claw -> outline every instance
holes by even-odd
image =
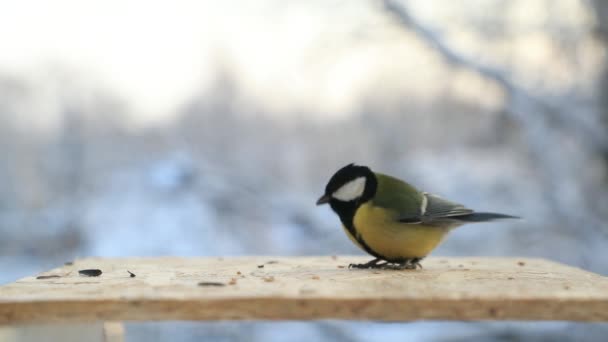
[[[348,268],[365,269],[379,268],[380,264],[379,266],[378,263],[383,260],[377,258],[363,264],[349,264]],[[384,265],[386,264],[382,264],[380,265]]]
[[[391,264],[387,263],[383,265],[383,269],[398,270],[414,270],[418,268],[422,269],[423,268],[421,264],[420,263],[421,258],[412,258],[414,259],[409,259],[402,261],[404,262],[397,263],[393,263]]]
[[[360,264],[349,264],[348,267],[350,269],[374,269],[397,270],[414,270],[418,268],[422,269],[423,268],[420,262],[423,258],[417,258],[407,259],[401,262],[397,263],[392,263],[376,258],[366,263]]]

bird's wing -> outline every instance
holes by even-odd
[[[422,201],[418,215],[413,215],[410,213],[403,213],[399,218],[400,222],[411,224],[430,223],[446,223],[451,222],[461,216],[472,214],[474,211],[458,203],[447,200],[435,195],[427,193],[422,193]]]
[[[467,208],[461,204],[447,200],[435,195],[427,193],[423,193],[424,198],[422,208],[422,221],[426,222],[436,220],[465,215],[472,214],[473,210]]]
[[[382,174],[376,173],[378,184],[376,195],[373,200],[375,206],[383,207],[393,212],[395,219],[400,222],[409,224],[434,223],[438,224],[458,222],[457,216],[470,215],[473,211],[458,203],[450,201],[429,193],[419,191],[409,184],[396,178]]]

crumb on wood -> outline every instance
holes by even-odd
[[[36,279],[45,279],[60,278],[60,276],[58,275],[40,275],[42,276],[37,276]]]
[[[220,282],[212,282],[207,281],[203,282],[200,282],[199,281],[198,286],[215,287],[220,287],[225,286],[225,284]]]
[[[241,275],[242,273],[239,271],[236,272],[237,275]]]
[[[230,282],[227,284],[232,285],[236,285],[237,283],[237,279],[235,278],[231,278]]]
[[[524,266],[525,264],[525,262],[521,261],[520,260],[517,264],[520,266]]]
[[[131,272],[131,271],[127,270],[127,271],[129,274],[131,278],[137,277],[135,276],[137,275]]]
[[[83,270],[79,270],[79,274],[84,276],[95,277],[100,276],[102,273],[103,272],[99,269],[85,269]]]
[[[317,275],[313,275],[312,278],[314,280],[318,280],[321,278]]]
[[[265,277],[263,278],[264,282],[274,282],[275,278],[274,276],[267,276],[269,277]]]

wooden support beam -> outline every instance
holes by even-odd
[[[429,258],[423,262],[424,269],[399,271],[347,269],[350,262],[364,262],[368,258],[339,256],[335,257],[312,257],[166,258],[84,259],[39,275],[25,278],[0,288],[0,324],[23,324],[59,322],[171,320],[300,320],[339,319],[405,321],[428,319],[447,320],[547,320],[608,321],[608,278],[579,269],[539,259],[485,258]],[[83,269],[100,269],[103,273],[97,277],[81,276],[78,271]]]

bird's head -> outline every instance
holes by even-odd
[[[327,184],[323,195],[318,200],[315,204],[320,205],[329,203],[335,211],[336,204],[337,206],[348,204],[356,206],[361,204],[371,199],[375,194],[377,186],[377,181],[376,177],[369,167],[356,165],[351,163],[338,170],[331,178]]]

